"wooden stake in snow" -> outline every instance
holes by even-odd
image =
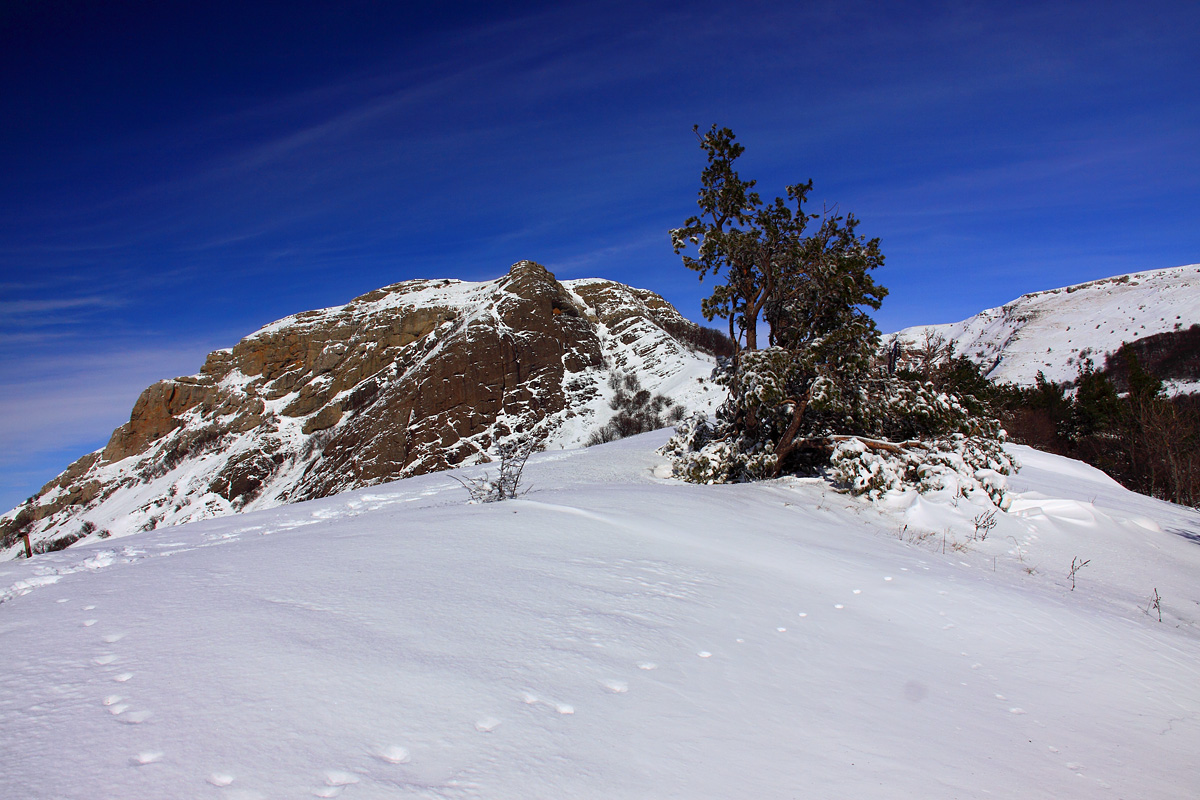
[[[29,528],[35,519],[34,506],[34,498],[30,497],[25,502],[18,513],[14,521],[17,525],[24,543],[25,557],[28,559],[32,557],[32,552],[29,534]]]

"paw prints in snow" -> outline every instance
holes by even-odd
[[[325,785],[314,791],[314,796],[322,798],[329,798],[338,797],[347,786],[359,783],[359,777],[353,773],[337,770],[326,770],[325,774]]]
[[[542,703],[552,707],[558,713],[562,715],[572,715],[576,712],[573,706],[565,703],[557,702],[544,701],[529,692],[524,692],[521,696],[521,701],[527,705],[534,705]]]
[[[374,754],[376,758],[387,763],[396,765],[409,763],[411,759],[411,755],[407,749],[403,747],[395,745],[380,747]]]

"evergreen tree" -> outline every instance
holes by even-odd
[[[880,335],[867,310],[877,310],[887,292],[869,274],[884,262],[878,240],[858,235],[855,216],[806,214],[803,206],[812,188],[812,181],[787,187],[786,196],[766,205],[753,189],[755,182],[742,179],[733,165],[744,151],[730,130],[713,127],[701,136],[698,126],[694,129],[709,160],[702,173],[698,204],[702,212],[671,232],[673,245],[689,269],[725,279],[701,305],[706,318],[726,318],[732,338],[743,344],[717,377],[730,391],[714,426],[698,416],[680,426],[666,450],[676,457],[676,472],[691,480],[706,482],[750,480],[824,467],[837,457],[843,477],[879,462],[874,454],[882,451],[905,461],[887,473],[901,481],[941,472],[919,469],[923,456],[907,456],[910,444],[925,454],[938,451],[943,464],[972,465],[971,474],[980,469],[1007,472],[1012,465],[999,449],[1000,428],[993,418],[975,419],[970,410],[977,406],[925,383],[907,381],[873,369]],[[757,349],[757,327],[760,317],[769,327],[769,348]],[[905,439],[952,437],[932,448]],[[879,480],[848,481],[866,491],[880,490]],[[957,363],[946,379],[971,382]],[[805,234],[810,222],[821,219],[815,231]],[[695,245],[696,256],[682,252]],[[979,439],[964,450],[968,438]]]
[[[1116,429],[1126,408],[1108,374],[1096,370],[1092,361],[1088,358],[1081,366],[1076,385],[1076,393],[1066,422],[1068,438],[1073,441],[1100,434],[1106,434]]]
[[[813,235],[804,235],[809,222],[821,217],[803,210],[813,182],[788,186],[784,197],[765,205],[754,188],[755,181],[742,180],[733,163],[745,152],[730,129],[713,126],[705,135],[693,128],[709,161],[702,173],[698,204],[702,212],[671,232],[673,244],[686,266],[704,276],[724,274],[725,279],[701,305],[705,318],[726,317],[732,338],[749,351],[757,351],[757,327],[760,316],[768,323],[770,347],[781,351],[758,359],[736,353],[729,382],[732,399],[743,395],[746,386],[770,381],[777,409],[787,409],[782,429],[768,421],[756,404],[728,402],[726,412],[732,425],[756,437],[771,436],[779,470],[795,448],[819,378],[823,376],[845,389],[865,375],[878,344],[878,331],[863,307],[878,309],[887,290],[875,283],[869,272],[883,263],[878,239],[866,240],[855,232],[859,221],[852,215],[827,214]],[[691,244],[698,249],[695,257],[681,252]]]
[[[724,273],[724,283],[716,286],[711,296],[702,301],[702,312],[708,321],[720,317],[728,320],[730,338],[751,350],[757,349],[757,324],[764,307],[774,298],[784,266],[798,259],[802,235],[811,217],[803,211],[803,204],[812,186],[811,182],[787,187],[787,200],[795,204],[795,212],[781,197],[765,207],[758,193],[752,190],[756,182],[741,179],[733,163],[745,152],[730,129],[713,127],[701,136],[698,125],[693,128],[709,161],[702,173],[698,203],[701,213],[686,220],[683,227],[670,231],[675,252],[682,255],[685,266],[699,273],[700,279]],[[697,247],[697,256],[682,253],[689,245]]]
[[[1163,381],[1151,372],[1143,368],[1135,351],[1128,347],[1123,347],[1125,360],[1128,373],[1129,391],[1129,398],[1135,409],[1143,406],[1159,398],[1163,392]]]
[[[1050,382],[1046,377],[1043,371],[1039,370],[1035,379],[1035,385],[1032,391],[1018,398],[1018,401],[1026,404],[1032,408],[1046,411],[1055,422],[1065,420],[1070,413],[1071,401],[1065,394],[1065,387],[1061,384]]]

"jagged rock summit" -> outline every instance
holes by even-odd
[[[542,265],[523,260],[495,281],[411,280],[378,289],[339,307],[301,313],[265,326],[229,349],[212,352],[197,375],[161,381],[146,389],[105,448],[78,459],[26,504],[0,517],[4,559],[22,553],[21,534],[27,534],[40,549],[56,549],[83,538],[102,537],[331,495],[341,491],[489,459],[499,444],[514,437],[531,438],[550,448],[578,446],[610,417],[608,379],[612,372],[637,374],[645,388],[693,409],[712,410],[722,393],[707,380],[715,358],[697,347],[701,330],[655,293],[596,278],[559,282]]]

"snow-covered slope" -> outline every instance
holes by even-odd
[[[1189,328],[1200,321],[1200,264],[1131,274],[1023,296],[999,308],[989,309],[957,323],[906,328],[897,334],[906,344],[920,344],[928,331],[956,344],[955,351],[981,364],[991,380],[1032,386],[1040,370],[1052,382],[1069,382],[1077,377],[1082,359],[1090,357],[1097,367],[1104,367],[1105,357],[1126,342],[1154,334]],[[1200,386],[1175,387],[1186,392],[1200,390]]]
[[[969,541],[981,506],[901,496],[886,510],[831,493],[821,481],[790,479],[751,485],[695,486],[663,477],[659,432],[599,447],[537,454],[526,470],[533,491],[521,500],[473,507],[449,473],[436,473],[280,508],[179,526],[0,565],[0,729],[4,796],[27,798],[605,798],[1194,798],[1200,769],[1200,514],[1131,493],[1080,463],[1016,447],[1025,468],[1011,482],[1019,496],[985,541]],[[1071,560],[1087,561],[1070,586]],[[1157,590],[1163,621],[1149,603]]]

